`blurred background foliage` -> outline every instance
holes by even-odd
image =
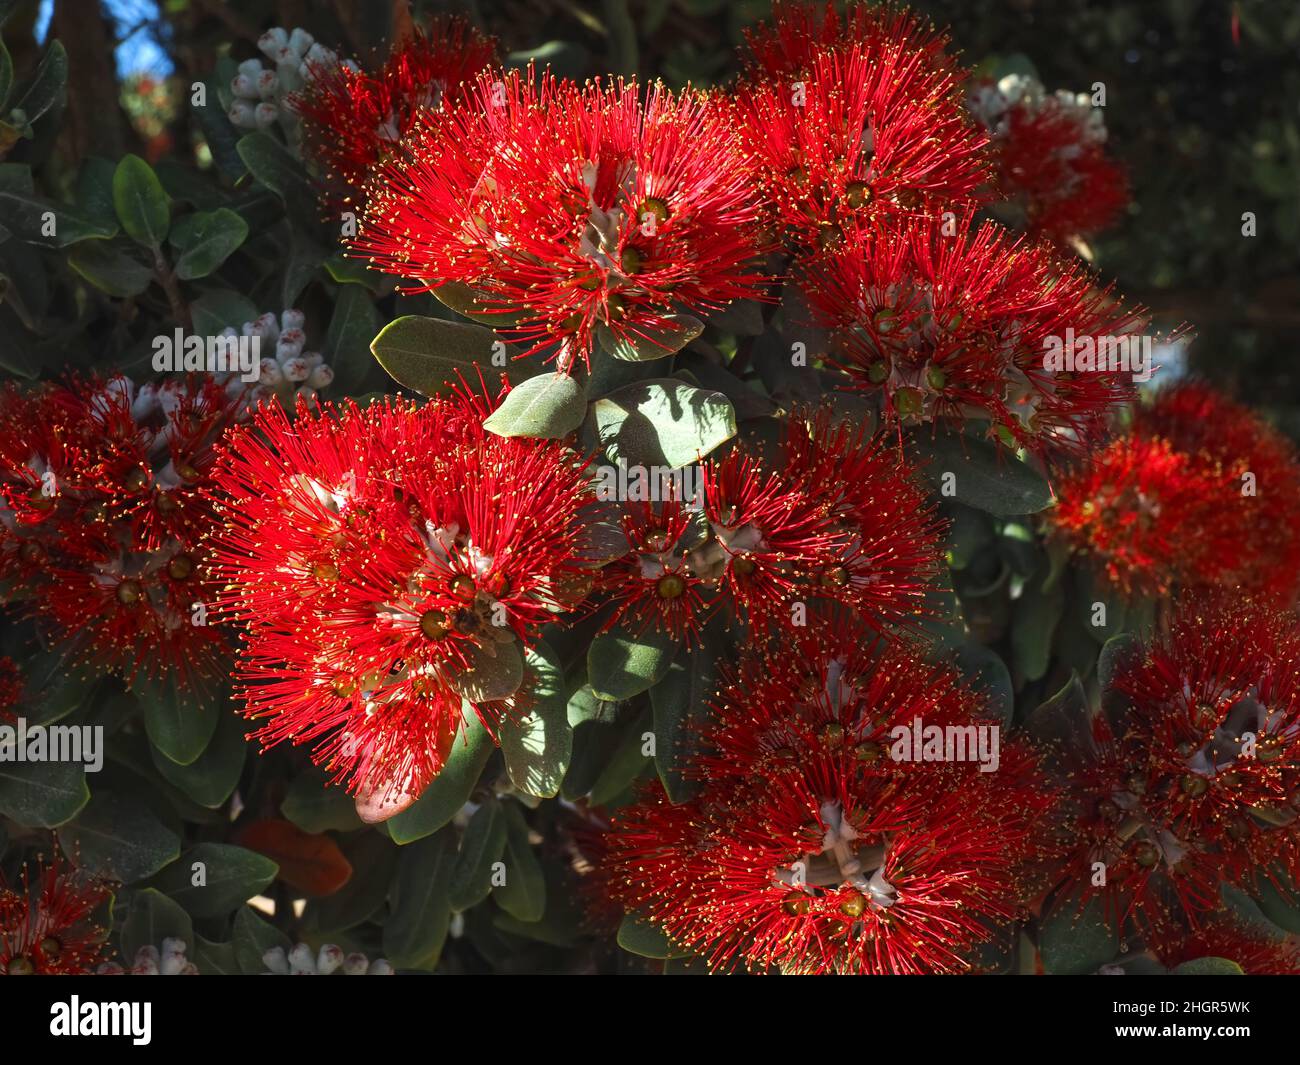
[[[1112,152],[1129,168],[1134,194],[1128,217],[1093,245],[1098,268],[1159,313],[1161,325],[1186,321],[1196,330],[1192,364],[1300,436],[1300,375],[1293,367],[1300,301],[1300,6],[1285,0],[1089,0],[916,0],[914,6],[945,26],[968,63],[977,66],[1020,53],[1032,60],[1047,87],[1091,92],[1096,82],[1105,84]],[[70,190],[81,161],[89,155],[113,159],[133,150],[154,161],[169,156],[207,161],[202,132],[186,99],[191,84],[210,77],[219,56],[253,57],[257,35],[272,25],[309,25],[318,37],[362,58],[383,47],[393,21],[393,0],[158,0],[22,0],[5,29],[17,81],[34,68],[48,33],[59,35],[69,50],[69,97],[62,123],[46,123],[44,136],[17,146],[7,161],[38,163],[46,187]],[[766,0],[472,0],[464,3],[414,3],[416,13],[457,10],[497,36],[514,63],[537,59],[574,78],[610,71],[706,86],[733,77],[743,28],[770,10]],[[1254,212],[1258,235],[1243,237],[1243,212]]]

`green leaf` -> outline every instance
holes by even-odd
[[[149,946],[160,948],[164,939],[177,938],[186,943],[187,951],[195,946],[195,940],[191,919],[182,907],[162,893],[151,887],[133,893],[130,906],[122,927],[121,936],[122,953],[128,965],[133,963],[139,948]]]
[[[658,774],[671,801],[675,803],[686,801],[698,788],[697,782],[686,780],[683,771],[693,755],[700,725],[707,719],[708,703],[717,685],[717,655],[712,648],[702,644],[684,649],[671,664],[663,677],[650,691],[655,739],[655,761]]]
[[[112,296],[122,298],[138,295],[147,289],[153,278],[153,269],[136,261],[107,242],[100,240],[83,241],[73,247],[68,255],[67,261],[69,266],[91,284]]]
[[[1053,638],[1065,608],[1065,594],[1059,584],[1044,592],[1041,579],[1031,579],[1024,584],[1020,598],[1015,602],[1011,629],[1012,661],[1021,675],[1028,680],[1038,680],[1046,675],[1050,663]]]
[[[53,203],[36,196],[30,168],[19,164],[0,164],[0,215],[6,228],[25,242],[60,248],[86,239],[111,237],[117,230],[116,223],[106,225],[65,205]]]
[[[260,183],[274,192],[287,202],[294,201],[299,203],[314,198],[308,179],[298,160],[270,134],[260,131],[254,131],[240,138],[236,146],[238,155],[250,172]]]
[[[1245,975],[1244,971],[1241,966],[1237,963],[1222,957],[1203,957],[1181,963],[1172,970],[1172,975],[1216,976],[1237,975]]]
[[[339,842],[345,858],[354,870],[364,870],[366,875],[353,875],[340,890],[325,898],[310,900],[305,916],[313,929],[326,934],[333,934],[351,929],[373,917],[385,905],[389,887],[400,852],[379,832],[358,832],[344,838]]]
[[[1042,921],[1040,927],[1040,953],[1045,972],[1050,975],[1078,975],[1092,973],[1115,958],[1120,949],[1118,937],[1098,898],[1091,898],[1081,909],[1077,892],[1069,897],[1059,899]]]
[[[9,110],[5,105],[12,87],[14,72],[12,59],[4,42],[0,39],[0,112],[7,114]]]
[[[572,730],[567,716],[564,677],[558,657],[549,646],[540,640],[535,647],[524,652],[529,676],[520,714],[503,720],[497,732],[511,781],[516,788],[527,794],[544,798],[554,797],[558,792],[572,755]]]
[[[1300,893],[1282,868],[1275,867],[1256,872],[1250,893],[1262,914],[1274,925],[1290,933],[1300,935]]]
[[[138,243],[154,249],[160,248],[168,232],[170,220],[170,201],[159,180],[149,164],[136,155],[127,154],[118,164],[113,177],[113,200],[116,213],[124,231]]]
[[[209,693],[202,693],[194,689],[180,690],[173,676],[161,678],[138,678],[132,690],[143,706],[145,728],[150,740],[158,751],[180,765],[190,765],[205,751],[217,728],[221,699]]]
[[[216,843],[200,843],[186,851],[180,860],[167,867],[155,880],[155,885],[181,905],[195,918],[224,917],[261,892],[274,881],[279,871],[278,865],[262,855],[241,847]]]
[[[647,735],[652,729],[652,709],[648,706],[622,723],[622,731],[617,744],[609,755],[591,787],[589,801],[594,806],[603,806],[622,796],[642,774],[651,760],[645,751]]]
[[[369,291],[359,285],[344,285],[338,293],[324,344],[324,354],[335,375],[333,386],[338,393],[352,393],[363,384],[374,363],[369,345],[379,326],[379,316]]]
[[[650,689],[664,678],[680,647],[679,643],[667,634],[649,629],[639,636],[618,628],[599,635],[594,639],[588,653],[588,673],[591,689],[597,698],[607,701],[625,700]]]
[[[29,124],[33,123],[48,111],[61,95],[67,80],[68,64],[66,51],[60,41],[54,39],[46,50],[29,86],[13,107],[23,112]]]
[[[1066,774],[1073,764],[1095,750],[1092,728],[1092,720],[1086,693],[1077,675],[1072,674],[1070,679],[1062,689],[1027,715],[1024,722],[1025,731],[1047,752],[1048,766],[1060,774]]]
[[[488,380],[503,372],[513,383],[525,378],[524,370],[509,358],[508,351],[491,330],[472,324],[451,322],[419,316],[404,316],[393,321],[383,328],[371,343],[371,351],[393,379],[403,386],[430,397],[444,394],[461,379],[475,383],[480,370]]]
[[[205,336],[218,336],[225,328],[233,328],[239,331],[245,323],[254,321],[259,315],[257,307],[247,297],[229,290],[222,289],[206,292],[192,302],[190,306],[195,334]]]
[[[517,324],[520,318],[518,313],[493,309],[493,305],[484,294],[475,290],[469,286],[458,282],[447,282],[431,290],[433,296],[448,309],[476,321],[495,327]]]
[[[662,327],[643,329],[634,334],[628,333],[617,335],[601,322],[597,324],[595,334],[603,349],[615,358],[624,361],[635,362],[652,361],[672,355],[701,335],[704,325],[699,319],[685,314],[673,315]]]
[[[690,957],[691,952],[675,945],[659,926],[634,914],[627,914],[620,925],[617,934],[618,945],[628,952],[643,957],[660,960],[664,959]]]
[[[150,750],[153,762],[160,775],[200,805],[210,809],[217,809],[229,798],[237,784],[243,768],[248,745],[244,737],[244,723],[233,713],[220,714],[220,720],[212,741],[200,756],[188,765],[179,765],[151,745]]]
[[[569,375],[561,373],[544,373],[524,381],[508,393],[501,405],[483,422],[484,428],[502,437],[522,437],[546,439],[560,439],[579,429],[586,415],[587,405],[582,386]]]
[[[1011,727],[1015,708],[1014,692],[1010,672],[1000,656],[981,643],[968,642],[957,650],[955,661],[957,666],[975,690],[982,692],[987,699],[991,715],[1000,719],[1004,727]]]
[[[93,671],[73,664],[62,650],[42,650],[38,651],[25,651],[22,666],[24,685],[22,701],[28,726],[50,724],[90,704],[100,681]]]
[[[281,814],[306,832],[316,834],[328,831],[350,831],[360,827],[362,823],[356,812],[355,802],[343,787],[330,785],[323,774],[313,768],[295,776],[281,805]]]
[[[406,845],[432,835],[449,822],[468,800],[494,748],[491,738],[476,715],[471,711],[465,717],[446,765],[419,798],[407,809],[395,815],[386,822],[391,838],[400,845]]]
[[[232,941],[238,966],[244,974],[262,974],[268,971],[262,957],[269,950],[279,947],[287,952],[293,946],[287,936],[262,918],[248,906],[242,906],[234,919]]]
[[[386,956],[395,967],[431,966],[440,952],[447,934],[450,918],[449,886],[456,861],[454,833],[447,831],[419,841],[404,849],[399,857],[397,873],[390,892],[391,912],[383,931],[383,948]]]
[[[236,950],[233,943],[213,943],[199,935],[191,959],[199,970],[200,974],[209,975],[238,975],[242,972],[238,963]]]
[[[484,900],[492,892],[492,867],[501,857],[506,845],[507,823],[498,800],[491,799],[479,807],[472,816],[462,838],[459,853],[449,886],[450,907],[454,912],[461,912]]]
[[[53,828],[67,823],[86,805],[90,797],[83,764],[68,762],[46,762],[24,763],[4,761],[0,763],[0,813],[27,828]]]
[[[947,496],[986,512],[1000,516],[1016,516],[1040,512],[1053,503],[1053,496],[1049,484],[1042,476],[1004,449],[989,441],[938,430],[932,437],[928,430],[913,432],[907,448],[923,465],[925,476]]]
[[[586,421],[586,430],[593,443],[606,451],[612,461],[634,466],[679,468],[707,454],[736,434],[735,414],[730,402],[721,393],[694,388],[673,378],[640,382],[622,387],[592,403]]]
[[[489,702],[508,698],[516,693],[523,682],[524,662],[521,645],[517,640],[507,643],[493,643],[481,645],[469,644],[466,654],[470,665],[452,678],[452,685],[463,698],[473,703]]]
[[[543,870],[529,841],[528,827],[517,805],[510,803],[502,808],[506,824],[505,883],[493,889],[493,897],[502,910],[521,921],[534,922],[541,920],[546,910],[546,888]]]
[[[248,224],[237,214],[225,207],[210,211],[200,211],[181,218],[172,229],[168,239],[180,253],[175,263],[175,274],[182,280],[201,278],[213,272],[244,242],[248,235]]]
[[[77,865],[91,874],[131,884],[152,875],[179,856],[180,841],[177,835],[164,825],[144,802],[132,796],[97,790],[74,821],[59,830],[61,845],[69,854],[74,854]]]

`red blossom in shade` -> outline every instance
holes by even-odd
[[[1023,218],[1023,226],[1031,235],[1042,236],[1058,244],[1092,235],[1113,225],[1129,202],[1128,182],[1124,171],[1105,151],[1105,128],[1098,109],[1091,107],[1088,97],[1063,93],[1044,95],[1040,88],[1007,98],[996,85],[985,83],[973,88],[971,109],[990,131],[997,190]]]
[[[1062,806],[1062,836],[1070,851],[1063,870],[1066,883],[1081,886],[1085,897],[1100,896],[1116,921],[1131,917],[1140,927],[1158,929],[1172,918],[1192,928],[1221,905],[1220,884],[1248,887],[1256,875],[1276,880],[1300,873],[1300,838],[1295,829],[1296,801],[1300,794],[1300,623],[1295,616],[1248,600],[1187,597],[1162,636],[1117,651],[1110,662],[1111,679],[1098,716],[1070,740],[1047,745],[1070,779],[1070,802]],[[1104,863],[1105,885],[1096,884],[1097,862]]]
[[[879,644],[841,618],[827,626],[794,634],[793,645],[779,654],[751,652],[712,702],[713,725],[705,730],[695,770],[702,790],[690,802],[673,806],[657,786],[616,816],[608,841],[614,888],[626,905],[661,925],[670,938],[704,955],[712,966],[806,973],[914,973],[966,971],[968,951],[990,937],[990,924],[1018,913],[1017,869],[1032,853],[1031,827],[1050,800],[1026,754],[1002,743],[998,772],[983,773],[972,763],[898,761],[898,729],[909,736],[914,724],[994,727],[983,702],[948,666],[926,662],[904,643]]]
[[[623,524],[629,553],[603,570],[603,584],[618,605],[610,620],[641,632],[649,628],[692,642],[715,611],[723,610],[730,622],[746,624],[760,640],[788,628],[811,605],[840,605],[858,612],[864,625],[877,631],[913,625],[939,568],[943,530],[913,469],[893,450],[846,426],[833,427],[826,412],[793,417],[775,464],[770,466],[743,447],[691,470],[698,475],[698,495],[688,501],[669,491],[661,502],[628,503]]]
[[[983,136],[970,122],[955,92],[954,74],[935,68],[931,49],[905,41],[887,40],[817,53],[805,73],[742,84],[735,99],[736,121],[757,164],[759,186],[770,206],[771,221],[799,251],[835,247],[853,226],[870,218],[922,216],[958,210],[977,201],[976,189],[988,180]]]
[[[0,723],[11,722],[16,718],[13,708],[17,706],[22,697],[26,683],[23,673],[17,663],[10,656],[0,656]]]
[[[558,342],[554,357],[562,370],[589,353],[598,330],[610,347],[622,343],[676,350],[672,335],[684,328],[677,311],[709,312],[737,299],[759,295],[766,280],[755,269],[762,246],[748,165],[730,118],[714,99],[692,92],[672,93],[657,83],[643,92],[634,84],[571,86],[544,75],[537,84],[516,71],[502,78],[481,76],[467,99],[438,114],[425,112],[394,158],[382,165],[372,186],[363,230],[354,247],[383,269],[433,290],[452,282],[473,287],[479,309],[533,351]]]
[[[822,3],[799,0],[774,0],[771,23],[759,23],[743,30],[749,53],[748,67],[751,78],[779,79],[808,72],[816,56],[827,50],[845,50],[857,46],[869,55],[891,47],[904,47],[927,55],[929,64],[936,70],[955,71],[956,63],[946,52],[948,35],[905,7],[852,2],[841,13],[830,0]]]
[[[1171,968],[1202,958],[1222,958],[1237,963],[1246,975],[1300,975],[1300,946],[1277,930],[1267,931],[1260,925],[1249,923],[1241,917],[1215,914],[1212,919],[1191,930],[1165,928],[1148,937],[1148,946],[1162,963]]]
[[[396,44],[381,69],[374,75],[342,64],[314,70],[304,89],[290,98],[290,105],[302,119],[307,154],[322,171],[328,196],[339,207],[358,203],[370,174],[391,155],[399,141],[414,127],[422,108],[439,108],[446,99],[456,96],[462,85],[496,61],[496,43],[461,18],[433,18],[427,32],[416,28],[411,36]]]
[[[27,613],[51,625],[54,639],[70,658],[118,673],[125,679],[173,680],[184,689],[219,676],[224,645],[218,630],[201,623],[216,593],[199,572],[204,552],[203,539],[216,520],[204,493],[218,437],[244,412],[242,387],[199,376],[137,387],[124,378],[75,380],[26,393],[10,388],[0,400],[0,573]]]
[[[1013,238],[994,222],[971,226],[962,218],[943,224],[915,219],[850,228],[840,243],[808,263],[805,285],[815,314],[833,331],[831,360],[848,375],[854,388],[880,397],[885,424],[896,428],[943,421],[958,426],[967,418],[991,422],[990,432],[1004,443],[1052,460],[1081,451],[1106,437],[1111,411],[1135,396],[1132,374],[1082,356],[1088,345],[1101,352],[1104,337],[1135,338],[1147,324],[1141,310],[1125,308],[1080,265],[1059,259],[1047,246]],[[1064,356],[1071,335],[1075,345],[1068,363]],[[1063,355],[1053,362],[1054,345]]]
[[[1166,594],[1171,588],[1234,588],[1292,603],[1300,586],[1300,463],[1293,445],[1251,412],[1199,383],[1188,383],[1159,392],[1151,406],[1138,410],[1129,431],[1064,477],[1059,486],[1060,501],[1049,517],[1057,538],[1089,557],[1107,579],[1128,594],[1141,595]]]
[[[285,740],[314,745],[314,759],[361,797],[393,813],[420,794],[442,768],[460,724],[463,698],[489,726],[500,717],[523,682],[524,652],[541,624],[561,607],[562,585],[580,572],[578,512],[589,492],[581,462],[560,443],[498,437],[480,426],[493,404],[463,390],[419,407],[400,401],[310,411],[301,404],[292,423],[280,408],[260,407],[253,426],[230,436],[215,477],[226,525],[214,540],[215,574],[227,590],[221,606],[247,630],[238,677],[248,717],[266,722],[256,735],[267,747]]]
[[[38,864],[34,871],[24,865],[17,888],[10,888],[0,873],[0,975],[84,975],[92,972],[97,964],[107,959],[107,930],[94,924],[95,911],[111,897],[110,889],[102,883],[82,876],[58,857],[48,865]]]

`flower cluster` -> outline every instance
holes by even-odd
[[[930,663],[905,642],[875,643],[842,618],[834,625],[798,635],[778,653],[750,652],[713,701],[696,768],[701,790],[690,801],[674,806],[657,786],[617,815],[609,839],[610,887],[629,909],[659,924],[671,939],[705,956],[711,965],[802,973],[905,973],[967,971],[969,952],[1019,911],[1018,870],[1034,853],[1033,823],[1052,802],[1029,756],[1004,744],[996,773],[945,758],[942,739],[934,761],[903,757],[916,727],[956,728],[974,744],[980,729],[999,730],[985,703],[946,665]]]
[[[1113,921],[1131,920],[1156,938],[1178,929],[1195,931],[1206,917],[1222,910],[1221,883],[1249,887],[1257,876],[1287,884],[1300,870],[1300,839],[1294,830],[1300,783],[1300,623],[1295,616],[1249,600],[1191,596],[1170,621],[1167,633],[1117,652],[1102,712],[1074,743],[1054,745],[1053,754],[1069,773],[1068,801],[1060,806],[1062,835],[1070,851],[1063,869],[1064,882],[1081,887],[1085,896],[1100,896]]]
[[[250,406],[273,395],[288,407],[299,397],[308,401],[315,401],[318,390],[325,388],[333,381],[334,371],[320,352],[306,351],[305,314],[299,309],[284,309],[278,317],[272,312],[265,313],[254,321],[244,323],[238,332],[229,326],[219,336],[230,338],[257,338],[259,347],[258,387],[247,392],[246,397]]]
[[[217,522],[206,492],[220,435],[244,412],[245,395],[203,375],[137,387],[124,377],[79,379],[26,392],[11,388],[0,396],[0,578],[22,610],[46,624],[69,659],[118,674],[130,683],[141,676],[155,680],[172,679],[184,689],[220,675],[224,644],[217,630],[206,622],[217,593],[202,571],[205,536]]]
[[[578,513],[590,493],[581,462],[560,444],[495,437],[480,425],[493,405],[465,390],[417,408],[402,400],[310,410],[300,402],[293,420],[278,406],[262,407],[251,427],[231,436],[213,480],[227,524],[213,542],[214,576],[223,587],[223,613],[245,624],[246,638],[238,672],[249,718],[266,720],[257,735],[267,746],[284,740],[315,745],[314,758],[356,793],[369,816],[389,816],[418,796],[441,768],[456,736],[465,699],[486,722],[497,719],[524,682],[525,647],[581,574]]]
[[[988,179],[984,137],[961,107],[956,69],[943,61],[942,39],[922,35],[914,41],[910,17],[892,23],[868,18],[861,33],[828,35],[832,43],[820,49],[804,31],[779,24],[773,32],[780,41],[784,31],[809,42],[794,53],[803,57],[802,67],[771,70],[772,62],[763,63],[738,90],[734,102],[747,149],[757,161],[757,180],[770,220],[796,251],[834,248],[854,227],[877,218],[935,217],[978,203],[978,190]],[[760,54],[771,55],[771,38],[757,37]]]
[[[321,171],[328,197],[337,208],[358,203],[371,172],[393,153],[401,139],[416,125],[420,112],[426,108],[437,109],[465,83],[496,60],[496,43],[460,18],[434,18],[426,31],[418,29],[395,45],[383,66],[372,75],[353,64],[337,64],[318,71],[301,92],[290,98],[290,106],[302,120],[306,154]]]
[[[11,888],[0,873],[0,975],[81,975],[90,974],[107,953],[107,930],[95,923],[111,894],[106,885],[78,874],[65,860],[58,856],[48,864],[24,865],[18,884]]]
[[[336,53],[319,42],[305,29],[295,28],[291,32],[277,26],[262,34],[258,41],[258,49],[274,66],[269,68],[256,58],[241,62],[230,87],[232,99],[227,115],[234,126],[245,129],[266,129],[278,123],[290,127],[298,121],[292,106],[292,94],[325,75],[334,76],[337,68],[355,71],[355,63],[348,61],[341,63]]]
[[[982,82],[972,87],[968,103],[972,115],[990,133],[998,190],[1028,233],[1062,243],[1092,235],[1112,225],[1128,204],[1128,186],[1124,172],[1105,151],[1106,131],[1103,114],[1087,94],[1047,93],[1041,83],[1031,76],[1014,74],[993,82]]]
[[[920,218],[904,222],[855,226],[807,265],[805,288],[814,311],[833,332],[831,358],[856,388],[879,396],[885,421],[896,428],[931,422],[983,421],[998,440],[1049,459],[1085,450],[1107,436],[1110,411],[1135,396],[1134,373],[1095,359],[1092,365],[1054,365],[1049,357],[1053,343],[1104,350],[1104,338],[1130,338],[1146,325],[1141,311],[1123,306],[1083,268],[1057,258],[1047,247],[1012,238],[994,222],[972,226],[963,218],[941,226]]]
[[[664,337],[681,328],[678,311],[706,312],[762,291],[763,280],[754,263],[764,249],[748,164],[729,114],[716,100],[688,90],[677,95],[656,84],[643,94],[635,84],[576,86],[516,71],[506,75],[483,73],[461,99],[448,102],[441,112],[421,111],[411,132],[379,168],[369,190],[364,226],[354,246],[376,266],[428,288],[470,285],[479,308],[498,328],[539,350],[549,346],[559,369],[588,358],[598,333],[610,349],[621,343],[669,352],[681,346]]]
[[[670,492],[665,500],[627,503],[622,521],[629,553],[602,571],[602,582],[619,606],[609,621],[642,631],[649,628],[693,640],[717,609],[746,624],[757,641],[784,631],[809,604],[838,605],[857,611],[863,623],[876,630],[911,625],[924,611],[924,598],[939,570],[942,529],[915,474],[896,453],[846,425],[833,426],[825,412],[790,420],[781,453],[772,469],[747,448],[701,465],[698,498],[686,499]]]
[[[1060,501],[1049,517],[1056,537],[1085,555],[1118,589],[1133,595],[1167,594],[1171,589],[1219,587],[1275,597],[1284,603],[1292,603],[1300,587],[1300,463],[1293,445],[1249,411],[1199,383],[1187,383],[1159,392],[1150,406],[1138,409],[1128,430],[1064,477],[1059,486]]]

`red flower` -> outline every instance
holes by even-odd
[[[1091,235],[1113,225],[1129,202],[1126,173],[1105,152],[1105,127],[1086,96],[1075,97],[1067,93],[1044,95],[1040,86],[1009,99],[993,84],[976,85],[970,106],[991,132],[998,191],[1022,213],[1026,231],[1058,243]]]
[[[589,492],[581,464],[560,444],[497,437],[479,425],[492,405],[463,391],[418,408],[402,401],[310,411],[301,404],[293,422],[278,407],[259,408],[254,428],[230,436],[216,476],[227,521],[214,546],[216,576],[228,590],[222,606],[246,625],[246,643],[239,674],[248,717],[267,721],[257,735],[267,747],[284,740],[315,744],[314,758],[361,795],[394,812],[419,794],[442,768],[460,723],[462,698],[488,723],[498,718],[523,681],[523,648],[559,604],[558,587],[578,570],[578,510]]]
[[[1056,753],[1072,771],[1072,788],[1065,835],[1072,849],[1064,870],[1067,882],[1083,885],[1086,895],[1099,895],[1116,919],[1132,916],[1143,927],[1159,927],[1169,912],[1192,927],[1221,905],[1220,884],[1248,887],[1253,877],[1276,867],[1291,876],[1300,871],[1300,838],[1294,828],[1295,798],[1300,792],[1300,622],[1294,616],[1245,600],[1221,600],[1193,597],[1185,600],[1164,635],[1119,655],[1112,664],[1113,678],[1091,736]],[[1105,884],[1097,884],[1097,863],[1102,863]]]
[[[1166,594],[1171,588],[1227,587],[1292,603],[1300,586],[1300,466],[1293,445],[1249,411],[1199,384],[1184,384],[1159,393],[1151,406],[1138,411],[1128,432],[1066,476],[1059,486],[1060,502],[1050,516],[1057,537],[1089,557],[1111,582],[1132,595]]]
[[[1014,239],[993,222],[971,226],[962,218],[943,224],[917,219],[849,228],[840,242],[808,264],[806,285],[810,302],[822,321],[834,330],[831,358],[859,390],[880,395],[885,422],[895,428],[927,422],[962,423],[966,418],[989,419],[995,437],[1049,459],[1087,447],[1106,436],[1110,411],[1135,395],[1131,374],[1095,359],[1074,369],[1087,344],[1100,352],[1105,338],[1125,338],[1134,346],[1146,322],[1140,311],[1124,308],[1080,266],[1059,259],[1046,247]],[[1063,355],[1072,335],[1075,346],[1068,364]],[[1055,344],[1063,353],[1058,365],[1051,361]]]
[[[835,247],[855,224],[879,216],[930,216],[942,211],[959,211],[976,201],[976,188],[987,180],[983,135],[972,126],[955,92],[954,75],[935,66],[932,47],[905,39],[882,39],[821,52],[810,59],[806,73],[742,84],[736,99],[737,122],[758,165],[759,184],[775,221],[798,250]]]
[[[391,154],[401,139],[414,127],[422,108],[437,108],[459,95],[460,86],[496,61],[496,43],[460,17],[433,18],[426,33],[417,28],[411,36],[395,45],[383,67],[373,75],[342,64],[314,70],[303,91],[290,97],[289,104],[302,117],[307,153],[323,171],[329,196],[339,207],[356,203],[363,197],[363,187],[375,168]]]
[[[1193,930],[1181,929],[1163,929],[1151,938],[1149,945],[1162,963],[1171,968],[1201,958],[1222,958],[1237,963],[1247,975],[1300,975],[1300,947],[1277,930],[1271,935],[1261,927],[1224,913]]]
[[[204,550],[202,539],[216,521],[204,494],[216,439],[243,413],[242,395],[204,376],[137,388],[125,378],[78,380],[28,393],[10,389],[0,402],[0,489],[5,509],[0,514],[0,573],[22,599],[25,611],[52,624],[55,637],[71,657],[120,674],[127,680],[171,677],[184,687],[218,676],[224,643],[217,631],[203,623],[216,594],[198,572]]]
[[[743,31],[751,56],[747,64],[751,77],[777,79],[807,73],[817,55],[826,50],[846,50],[855,46],[870,54],[892,47],[904,47],[924,53],[935,70],[956,70],[956,63],[946,53],[948,35],[904,7],[880,6],[853,1],[841,13],[832,2],[818,3],[799,0],[774,0],[772,22],[758,24]]]
[[[928,664],[903,643],[875,644],[843,621],[799,634],[781,654],[750,653],[713,702],[714,725],[705,731],[701,746],[712,753],[695,763],[702,790],[690,802],[673,807],[657,786],[617,817],[609,839],[616,889],[627,906],[658,923],[671,938],[725,969],[740,964],[759,971],[773,966],[795,973],[908,973],[965,971],[967,952],[990,936],[990,923],[1018,913],[1017,869],[1031,853],[1030,829],[1049,801],[1024,753],[1001,746],[999,772],[982,773],[974,764],[902,761],[900,744],[919,718],[927,725],[995,729],[980,699],[947,666]]]
[[[699,475],[698,498],[688,502],[671,494],[663,501],[629,503],[624,520],[629,554],[606,568],[602,579],[618,605],[610,620],[642,631],[649,627],[687,641],[695,639],[712,613],[722,608],[733,622],[747,625],[759,640],[805,621],[809,606],[839,604],[857,611],[863,624],[876,631],[913,625],[941,561],[942,528],[914,471],[895,453],[847,426],[833,427],[826,413],[792,419],[776,465],[770,468],[744,447],[689,471]]]
[[[94,924],[95,911],[112,896],[106,885],[83,878],[59,858],[50,864],[37,866],[34,874],[24,865],[18,890],[10,890],[0,873],[0,975],[83,975],[91,973],[96,965],[107,958],[106,929]]]
[[[656,83],[641,97],[635,84],[565,86],[544,75],[538,87],[517,71],[500,80],[481,76],[470,98],[437,115],[426,112],[397,157],[382,166],[373,187],[363,233],[354,245],[381,268],[434,289],[453,281],[474,287],[483,312],[500,320],[499,328],[538,349],[558,341],[557,364],[566,369],[576,357],[587,358],[598,330],[608,343],[669,346],[661,334],[674,328],[676,310],[706,312],[759,293],[764,282],[753,263],[763,249],[746,161],[729,118],[711,99],[689,92],[674,95]]]

